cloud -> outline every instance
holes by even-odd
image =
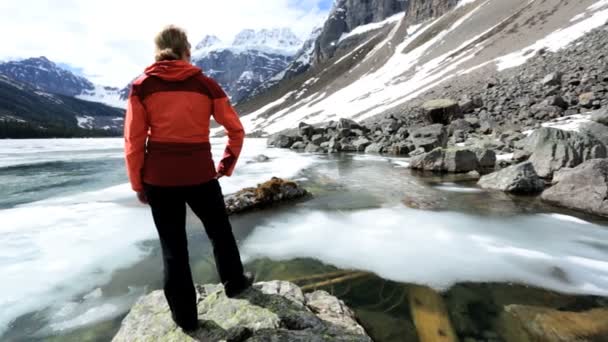
[[[193,0],[170,2],[163,0],[136,1],[126,0],[83,1],[71,0],[22,0],[0,2],[0,9],[3,19],[0,23],[0,30],[3,34],[3,40],[0,46],[0,59],[23,58],[43,55],[54,61],[68,64],[81,70],[95,82],[106,85],[123,86],[140,73],[144,67],[153,61],[153,37],[159,29],[168,24],[176,24],[186,29],[194,45],[206,34],[214,34],[224,40],[230,40],[236,33],[246,28],[258,29],[262,28],[289,27],[303,38],[326,17],[331,0],[265,0],[261,1],[241,0],[225,0],[221,1]]]

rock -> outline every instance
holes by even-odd
[[[283,134],[279,134],[274,136],[273,136],[268,139],[267,144],[269,146],[281,148],[288,148],[295,142],[295,138],[294,137]]]
[[[498,190],[511,193],[526,194],[538,193],[542,191],[544,187],[544,182],[537,174],[531,162],[520,163],[482,177],[478,183],[479,186],[486,189]]]
[[[328,137],[327,137],[322,134],[316,134],[312,136],[311,141],[314,145],[320,145],[323,143],[328,141],[329,140]]]
[[[470,97],[468,96],[464,96],[459,103],[460,108],[463,113],[472,113],[476,108],[480,108],[483,107],[483,99],[479,96]]]
[[[196,331],[186,334],[172,322],[171,314],[162,291],[155,291],[139,299],[123,321],[120,329],[112,341],[116,342],[145,341],[313,341],[372,341],[357,322],[354,313],[343,302],[323,291],[317,291],[305,296],[297,285],[282,281],[272,281],[257,284],[238,299],[226,298],[222,285],[197,285],[198,314],[201,327]]]
[[[372,142],[366,138],[362,137],[360,137],[352,143],[355,148],[357,152],[364,152],[368,146],[372,144]]]
[[[413,150],[412,145],[406,142],[400,142],[394,144],[390,146],[389,151],[391,154],[396,155],[407,155]]]
[[[307,144],[303,142],[295,142],[291,147],[291,149],[296,150],[304,150],[306,148]]]
[[[494,169],[496,164],[497,158],[496,154],[493,150],[487,149],[476,149],[475,152],[478,160],[479,166],[479,168],[483,170]]]
[[[470,122],[464,119],[456,119],[449,124],[448,131],[449,135],[453,135],[455,131],[462,131],[468,133],[470,133],[474,131],[474,129]]]
[[[344,118],[343,118],[339,120],[337,124],[337,128],[338,130],[345,129],[350,129],[348,130],[357,129],[361,129],[361,126],[356,122],[352,120]]]
[[[456,119],[463,117],[462,111],[459,105],[456,101],[449,99],[437,99],[426,102],[422,105],[422,109],[426,119],[428,123],[435,124],[442,124],[446,125]]]
[[[365,152],[366,153],[382,153],[383,151],[383,145],[380,143],[373,143],[366,147]]]
[[[319,147],[321,146],[315,145],[314,143],[310,143],[306,146],[305,151],[305,152],[312,153],[320,153],[324,152],[323,148]]]
[[[550,308],[522,305],[507,305],[501,314],[499,320],[504,341],[537,342],[561,342],[572,341],[583,342],[604,341],[608,340],[608,309],[600,308],[577,312],[562,311]]]
[[[579,127],[579,132],[593,137],[600,141],[606,146],[608,151],[608,126],[593,121],[582,123]]]
[[[309,193],[295,182],[287,181],[277,178],[273,178],[269,181],[259,185],[255,188],[246,188],[234,194],[229,195],[225,197],[226,206],[228,214],[239,213],[269,206],[279,203],[299,199],[309,195]]]
[[[553,95],[546,98],[546,100],[542,103],[545,105],[550,106],[554,106],[559,107],[563,109],[568,109],[569,105],[568,104],[562,97],[557,95]]]
[[[597,215],[608,216],[608,159],[594,159],[585,162],[577,167],[569,169],[564,169],[556,173],[554,177],[555,185],[545,191],[541,196],[542,200],[554,204],[573,209],[580,210]]]
[[[478,161],[475,153],[471,151],[462,149],[446,149],[438,148],[426,154],[413,157],[410,163],[410,168],[420,170],[441,172],[466,173],[478,169]]]
[[[541,83],[546,86],[550,86],[561,85],[562,77],[562,73],[558,72],[554,72],[550,74],[549,74],[543,79]]]
[[[607,157],[607,153],[606,146],[594,137],[584,134],[552,128],[543,127],[535,131],[527,138],[517,143],[525,150],[531,153],[530,160],[539,176],[543,178],[551,178],[554,172],[565,167],[574,167],[587,160],[597,158],[603,158]]]
[[[608,109],[602,109],[604,110],[599,110],[591,114],[591,120],[600,124],[608,126]]]
[[[258,155],[254,157],[251,162],[256,163],[262,163],[270,161],[270,158],[268,156],[264,155]]]
[[[416,149],[423,148],[427,152],[432,150],[438,147],[447,147],[448,136],[447,132],[446,127],[440,124],[435,124],[419,128],[415,128],[410,130],[410,137],[408,138],[414,145]]]
[[[315,128],[312,126],[303,122],[301,122],[298,127],[299,135],[303,137],[307,137],[309,138],[314,134]]]
[[[579,96],[579,104],[581,107],[588,108],[592,108],[596,99],[596,96],[594,92],[586,92],[588,93],[584,93]]]

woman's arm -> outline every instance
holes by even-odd
[[[222,159],[219,164],[217,171],[220,176],[224,175],[231,176],[233,172],[242,149],[245,133],[238,115],[230,103],[229,99],[225,96],[213,100],[214,108],[213,116],[218,123],[224,127],[228,136],[228,142]]]
[[[125,146],[125,154],[128,174],[130,181],[133,190],[139,193],[143,192],[142,170],[144,165],[145,147],[149,127],[147,122],[145,109],[136,93],[132,91],[129,96],[125,120],[124,132]]]

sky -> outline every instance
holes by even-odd
[[[0,47],[0,60],[8,60],[44,56],[57,63],[78,71],[95,83],[112,86],[122,87],[142,72],[145,67],[153,62],[154,50],[153,40],[156,33],[165,25],[174,24],[182,27],[188,32],[191,43],[195,46],[206,34],[212,34],[229,42],[241,29],[252,29],[288,27],[304,40],[315,25],[323,24],[333,0],[185,0],[172,2],[165,0],[22,0],[17,1],[0,1],[2,43]]]

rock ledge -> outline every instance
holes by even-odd
[[[222,285],[197,285],[197,295],[200,329],[192,333],[186,334],[172,321],[169,309],[162,291],[155,291],[141,298],[133,307],[122,323],[120,330],[114,338],[112,342],[142,341],[279,341],[372,341],[365,331],[357,322],[353,311],[340,300],[324,291],[318,291],[305,295],[298,286],[292,283],[283,281],[260,282],[237,299],[226,298]]]

